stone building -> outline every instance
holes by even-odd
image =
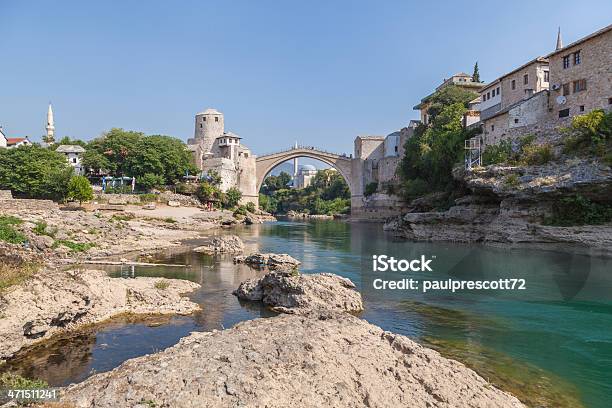
[[[550,77],[551,83],[549,120],[554,123],[563,123],[565,118],[570,118],[597,109],[612,109],[612,24],[564,47],[559,41],[557,49],[547,56],[550,67]]]
[[[85,149],[81,146],[77,145],[61,145],[57,147],[56,152],[61,153],[65,155],[68,162],[74,169],[75,174],[79,175],[83,174],[82,159],[83,154],[85,153]]]
[[[0,125],[0,148],[6,148],[8,144],[8,141],[6,136],[3,131],[3,129]]]
[[[218,173],[221,178],[220,189],[225,192],[232,187],[238,188],[242,193],[242,203],[251,202],[258,204],[258,197],[256,175],[256,158],[248,148],[241,143],[242,138],[231,132],[226,132],[224,125],[224,114],[214,109],[209,109],[195,115],[195,125],[194,138],[188,139],[188,148],[193,154],[194,162],[204,175],[212,170]]]
[[[430,100],[433,95],[440,90],[450,85],[454,85],[459,87],[477,92],[484,86],[484,84],[473,80],[471,75],[464,73],[458,73],[445,80],[429,95],[421,99],[420,103],[412,109],[420,111],[420,122],[426,125],[429,124],[430,119],[427,111],[430,106]]]
[[[483,144],[495,144],[504,138],[510,129],[532,125],[544,119],[547,115],[547,108],[549,81],[549,68],[548,59],[544,57],[537,57],[491,82],[480,90],[480,119],[483,131],[482,136]]]
[[[295,189],[302,189],[310,186],[313,180],[317,173],[317,169],[314,166],[306,164],[299,169],[295,184]]]

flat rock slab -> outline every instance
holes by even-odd
[[[243,281],[233,293],[240,299],[252,301],[260,301],[269,306],[275,311],[283,313],[302,314],[315,310],[330,310],[354,313],[363,311],[362,295],[355,289],[355,285],[348,279],[332,274],[326,273],[302,275],[293,272],[275,271],[267,274],[260,278]]]
[[[297,268],[301,263],[301,262],[287,254],[265,253],[257,253],[246,256],[238,256],[234,257],[234,263],[244,263],[257,268],[268,268],[272,270],[291,270]]]
[[[62,400],[80,408],[91,407],[104,408],[148,406],[186,408],[191,407],[363,407],[439,407],[443,408],[484,407],[496,408],[525,407],[516,398],[497,389],[463,364],[443,357],[435,351],[423,347],[403,336],[387,332],[347,313],[329,314],[307,316],[286,315],[243,322],[228,330],[191,334],[176,345],[162,352],[130,360],[110,372],[94,375],[85,381],[62,390]]]
[[[238,253],[244,251],[244,243],[238,236],[234,235],[224,235],[222,236],[216,236],[211,238],[205,245],[198,247],[194,248],[194,252],[211,253]]]
[[[20,349],[62,331],[73,329],[81,325],[100,322],[122,313],[159,314],[189,314],[200,309],[199,305],[181,295],[200,286],[196,283],[182,280],[142,277],[133,279],[111,278],[103,271],[87,270],[85,271],[42,271],[24,285],[14,287],[2,296],[0,303],[0,351],[0,360],[9,358]]]

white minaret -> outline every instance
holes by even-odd
[[[294,158],[294,163],[293,176],[294,180],[297,180],[298,172],[298,157]],[[298,148],[298,144],[296,140],[294,148],[296,149]]]
[[[46,135],[45,142],[48,144],[53,144],[54,142],[54,131],[55,133],[54,121],[53,112],[51,103],[49,103],[47,116]]]

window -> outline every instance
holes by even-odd
[[[496,90],[496,95],[500,95],[500,87],[497,87]]]
[[[218,122],[219,118],[217,117],[215,117],[215,122]]]
[[[570,90],[569,83],[567,83],[562,85],[562,92],[563,96],[566,96],[570,94]]]
[[[543,71],[544,73],[544,82],[549,82],[549,71]]]
[[[514,123],[517,124],[519,123],[519,119],[514,119]]]
[[[568,55],[563,57],[563,69],[565,69],[569,68],[570,64],[570,56]]]
[[[584,105],[580,105],[579,107],[579,111],[582,112],[586,111],[585,110],[585,106]]]
[[[528,74],[525,74],[523,78],[524,85],[527,85],[529,82],[529,78]]]
[[[394,146],[394,150],[397,154],[398,150],[398,146]]]
[[[206,121],[206,117],[203,117],[203,120],[201,121],[205,122]]]
[[[608,98],[608,104],[612,105],[612,98]]]
[[[516,82],[517,81],[513,80],[511,82],[511,89],[514,90],[516,89]]]
[[[569,108],[558,111],[559,112],[559,118],[569,117]]]
[[[490,92],[487,92],[487,100],[490,99]]]
[[[494,131],[495,128],[494,125],[491,125],[491,131]]]
[[[582,80],[573,81],[573,91],[574,93],[579,92],[586,90],[586,80],[584,79],[580,79]]]
[[[579,65],[581,62],[581,58],[580,49],[573,54],[574,58],[574,65]]]

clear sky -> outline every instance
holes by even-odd
[[[112,126],[178,137],[185,140],[193,135],[194,113],[213,106],[225,113],[226,128],[240,135],[256,154],[290,146],[295,141],[339,152],[352,152],[353,138],[360,134],[384,135],[402,127],[418,115],[411,108],[446,77],[460,70],[469,73],[478,59],[482,79],[488,81],[554,48],[558,24],[566,44],[611,23],[612,1],[470,1],[452,2],[430,1],[218,1],[0,1],[0,121],[9,137],[26,136],[38,141],[43,136],[48,102],[53,101],[57,136],[91,139]]]

